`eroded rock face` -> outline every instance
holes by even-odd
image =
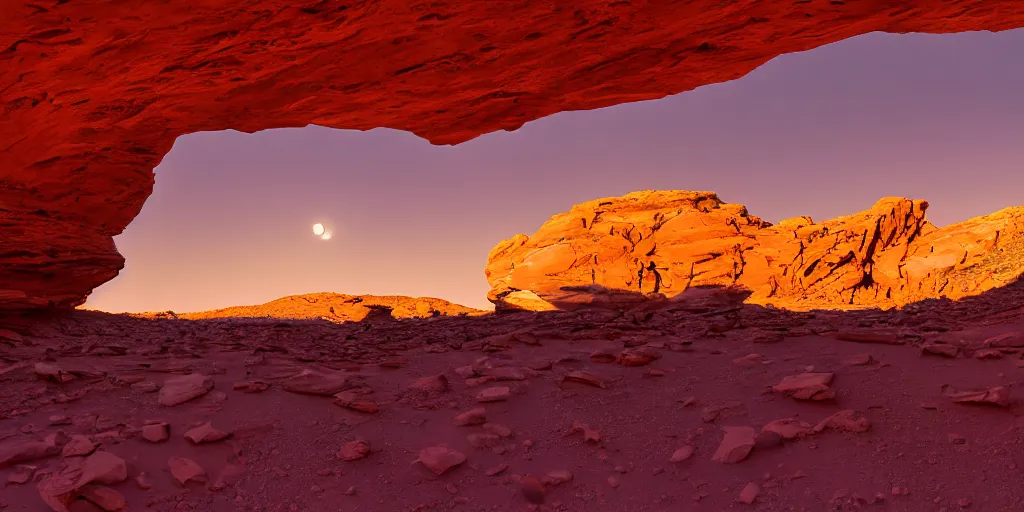
[[[1011,208],[938,230],[925,219],[926,201],[884,197],[869,210],[816,224],[808,217],[785,220],[774,226],[748,213],[742,205],[724,203],[711,192],[643,191],[620,197],[589,201],[551,218],[533,236],[519,235],[498,244],[490,253],[485,273],[492,287],[489,297],[500,309],[525,309],[522,302],[504,303],[504,296],[529,290],[547,305],[562,308],[605,302],[619,304],[665,297],[671,298],[700,287],[742,287],[752,292],[747,301],[791,308],[893,307],[928,298],[942,297],[961,298],[1012,282],[1024,272],[1024,208]]]
[[[84,286],[88,283],[96,286],[117,276],[125,261],[118,252],[111,237],[73,223],[49,218],[45,212],[16,212],[4,211],[4,176],[10,171],[0,159],[0,310],[32,309],[49,307],[68,308],[77,306],[85,302]]]
[[[181,134],[231,128],[247,132],[311,124],[360,130],[387,127],[409,131],[438,144],[453,144],[566,110],[583,110],[660,97],[740,77],[778,55],[808,49],[872,31],[944,33],[973,30],[1004,30],[1024,26],[1024,4],[1016,0],[781,3],[777,2],[603,2],[580,0],[572,3],[467,1],[439,4],[380,1],[325,1],[290,5],[234,0],[110,5],[93,0],[44,3],[16,0],[5,2],[0,24],[0,113],[0,309],[66,308],[83,302],[92,289],[114,277],[124,263],[111,242],[139,212],[154,183],[153,169]]]

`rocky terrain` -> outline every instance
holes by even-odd
[[[425,297],[350,295],[334,293],[317,293],[283,297],[264,304],[252,306],[239,306],[207,311],[186,313],[164,312],[133,315],[145,318],[177,318],[191,320],[198,320],[222,318],[268,318],[310,320],[325,320],[335,322],[353,322],[375,317],[392,318],[423,318],[435,316],[480,315],[486,312],[456,304],[440,299]]]
[[[180,317],[172,313],[131,316],[72,310],[125,265],[112,240],[137,215],[155,183],[152,170],[182,134],[208,130],[252,131],[312,124],[347,129],[397,128],[449,145],[552,114],[651,99],[742,76],[772,58],[874,31],[939,33],[1024,27],[1024,3],[1018,1],[764,2],[412,2],[326,0],[298,5],[265,1],[125,2],[10,0],[0,16],[0,495],[3,512],[171,511],[175,512],[562,511],[1024,511],[1020,385],[1024,370],[1024,310],[1020,210],[1012,209],[939,230],[926,222],[924,201],[885,199],[864,213],[820,223],[801,218],[771,225],[708,193],[644,193],[587,203],[495,248],[487,269],[499,313],[482,314],[441,301],[323,295]],[[902,308],[805,311],[836,304]]]
[[[21,512],[172,511],[318,512],[425,511],[852,511],[856,510],[1009,512],[1024,509],[1020,384],[1024,379],[1024,282],[960,300],[928,300],[895,310],[791,312],[742,302],[743,293],[716,287],[693,288],[673,301],[651,301],[628,308],[393,319],[378,316],[344,324],[322,320],[141,318],[84,311],[40,318],[4,317],[0,343],[0,510]]]
[[[683,2],[596,1],[550,2],[497,2],[486,0],[422,3],[387,0],[326,0],[292,4],[260,0],[199,0],[187,2],[5,0],[0,18],[0,303],[0,310],[70,308],[83,303],[90,290],[116,276],[124,263],[112,241],[138,213],[154,185],[153,169],[182,134],[231,128],[244,131],[312,125],[365,130],[383,126],[409,131],[438,144],[454,144],[495,130],[515,130],[526,122],[562,111],[591,109],[665,96],[740,77],[780,54],[806,50],[872,31],[945,33],[975,30],[1006,30],[1024,26],[1024,3],[1017,0],[895,0],[884,2],[828,1],[771,2],[702,0]]]
[[[671,298],[695,286],[738,286],[752,291],[748,302],[792,309],[843,309],[873,307],[891,308],[934,297],[962,298],[1011,283],[1024,273],[1024,207],[1010,208],[939,229],[926,220],[927,201],[886,197],[864,212],[816,223],[809,216],[785,220],[774,225],[748,213],[743,205],[725,203],[712,192],[666,191],[640,191],[621,197],[598,199],[574,206],[569,212],[555,215],[532,236],[518,235],[495,246],[488,258],[486,274],[492,288],[489,297],[500,309],[552,310],[577,307],[581,304],[643,301],[655,293]]]

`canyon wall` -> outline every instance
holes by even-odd
[[[1011,208],[939,229],[926,220],[927,201],[885,197],[866,211],[818,223],[807,217],[784,220],[774,225],[748,213],[743,205],[724,203],[712,192],[644,191],[586,202],[551,218],[533,236],[519,235],[496,245],[489,255],[485,273],[492,288],[488,298],[500,309],[541,310],[572,307],[602,301],[629,301],[660,294],[670,298],[697,287],[738,287],[752,292],[747,301],[792,309],[894,307],[928,298],[945,297],[957,299],[1011,283],[1024,273],[1024,207]]]
[[[5,0],[0,25],[0,310],[72,307],[83,302],[92,289],[114,277],[124,264],[111,240],[137,215],[155,183],[152,171],[180,135],[201,131],[234,129],[246,132],[311,124],[359,130],[386,127],[409,131],[437,144],[455,144],[495,130],[514,130],[527,122],[562,111],[592,109],[679,93],[703,85],[736,79],[778,55],[805,50],[872,31],[945,33],[974,30],[1004,30],[1024,26],[1024,1],[935,0],[758,2],[705,0],[678,2],[577,0],[565,2],[475,0],[419,3],[395,0],[325,0],[294,3],[263,0],[201,0],[182,2],[75,0]]]

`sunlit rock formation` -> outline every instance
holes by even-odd
[[[192,320],[223,318],[266,318],[308,320],[326,320],[334,322],[361,321],[384,318],[426,318],[437,316],[479,315],[486,312],[446,301],[441,299],[426,297],[351,295],[332,293],[317,293],[283,297],[261,305],[239,306],[200,312],[182,313],[167,312],[157,313],[147,313],[136,315],[149,318],[168,317]]]
[[[438,3],[327,0],[303,3],[231,0],[176,2],[27,1],[4,1],[0,34],[0,309],[66,307],[82,303],[93,288],[113,278],[124,264],[110,241],[137,215],[155,183],[152,171],[180,135],[200,131],[234,129],[247,132],[312,124],[359,130],[386,127],[409,131],[438,144],[454,144],[566,110],[584,110],[661,97],[740,77],[776,56],[804,50],[873,31],[946,33],[974,30],[1004,30],[1024,26],[1024,1],[898,0],[883,2],[626,1],[502,2],[483,0]]]
[[[670,298],[698,286],[742,287],[752,292],[747,301],[795,309],[822,308],[897,307],[921,299],[940,297],[961,298],[1007,284],[1024,274],[1024,207],[1012,208],[939,229],[926,220],[927,201],[885,197],[867,211],[818,223],[807,217],[785,220],[774,226],[748,213],[743,205],[724,203],[712,192],[646,191],[586,202],[551,218],[533,236],[519,235],[497,244],[490,253],[485,273],[492,288],[489,297],[498,309],[528,309],[563,308],[596,302],[638,301],[657,294]],[[526,293],[537,298],[529,302],[514,300]]]

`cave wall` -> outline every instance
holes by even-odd
[[[872,31],[945,33],[974,30],[1004,30],[1024,26],[1024,3],[1018,0],[968,1],[960,0],[736,2],[711,1],[655,2],[633,0],[544,2],[474,0],[420,3],[390,0],[328,0],[299,3],[258,0],[201,0],[186,2],[75,0],[5,0],[0,29],[0,310],[69,307],[82,303],[93,288],[113,278],[124,264],[111,240],[139,213],[155,182],[152,171],[180,135],[201,131],[232,129],[247,131],[313,125],[362,130],[385,127],[409,131],[437,144],[456,144],[492,131],[516,129],[527,122],[562,111],[592,109],[680,93],[702,85],[736,79],[778,55],[805,50]]]

